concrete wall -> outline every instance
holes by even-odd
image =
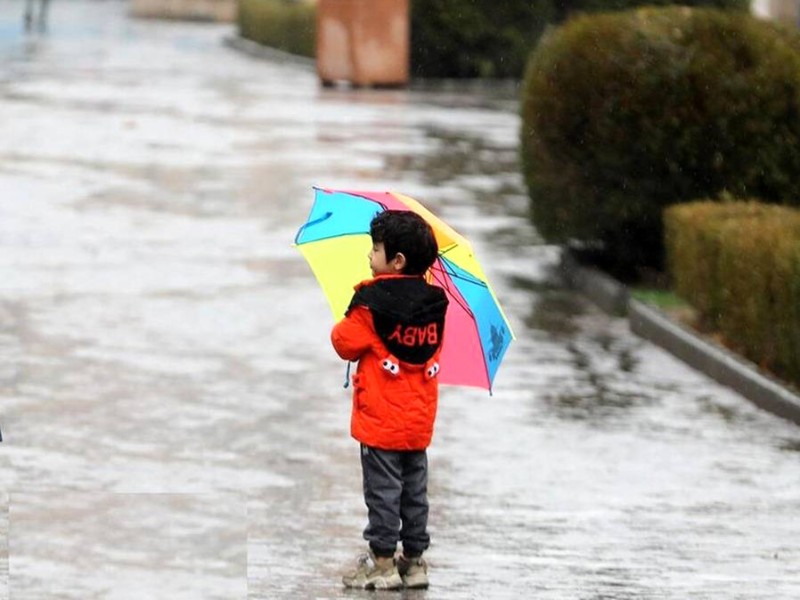
[[[131,0],[130,14],[135,17],[152,18],[163,18],[229,22],[235,20],[237,12],[237,0]]]

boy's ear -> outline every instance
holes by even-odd
[[[402,273],[405,267],[407,262],[406,258],[403,253],[398,252],[395,256],[392,262],[394,268],[398,273]]]

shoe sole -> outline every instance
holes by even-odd
[[[404,584],[405,588],[410,589],[426,589],[429,587],[429,583],[427,580],[423,581],[412,581],[404,580]]]
[[[378,578],[378,579],[365,583],[364,589],[371,590],[399,590],[403,588],[403,584],[402,580],[396,581],[391,578]]]

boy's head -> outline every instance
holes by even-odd
[[[370,235],[374,244],[369,256],[373,274],[392,274],[423,275],[434,262],[438,254],[438,246],[430,225],[417,213],[409,211],[387,210],[377,214],[370,223]]]

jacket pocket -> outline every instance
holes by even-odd
[[[352,380],[354,391],[353,399],[354,407],[357,411],[364,413],[368,413],[368,392],[364,384],[363,375],[358,373],[352,376]]]

